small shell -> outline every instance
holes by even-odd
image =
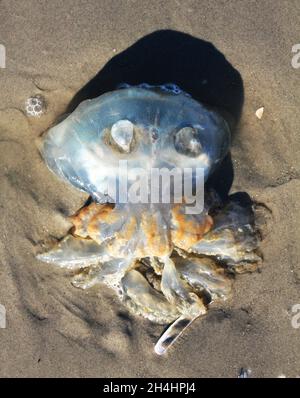
[[[25,103],[25,111],[28,116],[35,117],[39,117],[41,116],[45,113],[46,109],[46,102],[45,98],[41,95],[36,95],[28,98]]]
[[[262,108],[257,109],[255,113],[258,119],[262,119],[264,111],[264,107],[260,107]]]

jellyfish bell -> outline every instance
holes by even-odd
[[[82,102],[73,113],[48,131],[43,138],[41,152],[49,168],[56,174],[77,188],[86,192],[96,199],[106,194],[111,181],[122,176],[120,161],[126,160],[129,170],[140,168],[150,173],[151,168],[166,169],[180,168],[203,169],[205,181],[228,152],[230,145],[230,132],[226,121],[215,111],[208,109],[174,85],[152,86],[143,84],[139,86],[127,86],[93,99]],[[133,183],[129,172],[128,179],[129,185]]]

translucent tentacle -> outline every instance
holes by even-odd
[[[230,278],[225,274],[223,269],[215,264],[213,260],[208,258],[188,257],[186,258],[176,257],[176,268],[181,275],[187,282],[190,285],[198,292],[204,291],[207,295],[208,292],[211,301],[219,300],[225,300],[230,297],[232,285]]]
[[[191,290],[187,283],[180,278],[180,275],[177,271],[174,262],[168,258],[164,258],[164,267],[162,275],[161,288],[162,291],[165,296],[172,305],[176,306],[182,315],[173,323],[168,328],[159,339],[155,346],[155,352],[159,355],[164,354],[169,347],[174,343],[187,327],[191,324],[193,320],[206,313],[206,308],[201,299],[194,293]]]
[[[119,292],[120,288],[120,282],[126,271],[130,268],[133,263],[133,260],[129,258],[125,259],[112,259],[100,265],[92,266],[88,269],[83,270],[74,277],[72,283],[76,287],[86,289],[100,283],[104,283],[111,288]]]
[[[167,299],[171,304],[176,306],[181,313],[192,317],[198,316],[205,313],[206,309],[202,301],[196,294],[192,292],[188,285],[184,280],[180,278],[180,274],[176,270],[174,262],[169,258],[164,258],[164,267],[162,275],[161,285],[161,289],[163,293]]]
[[[162,294],[153,289],[141,273],[135,270],[131,270],[125,274],[121,282],[124,302],[130,310],[136,314],[141,315],[148,319],[157,323],[164,324],[170,323],[179,317],[179,313],[175,306],[171,305],[164,297]]]
[[[96,264],[101,261],[107,261],[109,257],[104,248],[92,240],[75,237],[71,235],[67,235],[66,237],[54,246],[51,250],[37,255],[37,258],[42,261],[48,263],[52,263],[64,268],[75,269],[83,268],[92,264]]]
[[[224,262],[233,269],[237,270],[241,267],[246,267],[250,264],[260,263],[261,259],[255,251],[258,247],[259,237],[254,225],[254,217],[251,207],[244,207],[235,202],[229,202],[214,218],[214,225],[213,229],[202,237],[189,251],[200,254],[214,257]]]

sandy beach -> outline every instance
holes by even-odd
[[[300,41],[300,2],[296,0],[210,0],[152,0],[96,0],[34,1],[0,0],[0,42],[6,49],[5,68],[0,68],[0,303],[6,310],[6,328],[0,328],[0,377],[237,377],[243,367],[253,377],[300,377],[300,330],[292,326],[293,306],[300,303],[300,179],[300,69],[292,66],[292,47]],[[58,179],[48,170],[37,149],[38,138],[65,112],[71,112],[84,98],[91,98],[113,89],[119,83],[161,83],[173,80],[199,100],[220,108],[233,117],[234,135],[230,164],[219,172],[220,184],[229,188],[231,192],[246,191],[262,210],[263,218],[261,250],[265,259],[258,272],[236,276],[232,298],[223,306],[211,309],[206,316],[196,321],[165,357],[155,356],[153,347],[162,330],[161,326],[128,313],[109,289],[102,286],[83,291],[72,286],[68,272],[40,262],[35,257],[48,241],[63,237],[71,226],[66,219],[85,203],[87,197]],[[30,117],[24,112],[27,98],[40,94],[46,100],[46,112],[40,117]],[[264,110],[261,120],[254,113],[262,106]]]

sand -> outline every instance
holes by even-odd
[[[250,369],[252,377],[300,376],[300,329],[292,328],[292,306],[300,302],[300,245],[299,165],[300,161],[299,114],[300,70],[292,67],[292,46],[300,41],[300,4],[298,0],[234,1],[140,1],[110,0],[22,1],[1,0],[0,5],[0,43],[6,46],[6,68],[0,70],[0,302],[7,310],[7,326],[0,330],[0,377],[237,377],[242,367]],[[166,357],[155,357],[153,346],[161,332],[161,327],[131,315],[120,305],[116,297],[105,286],[83,292],[72,287],[68,273],[36,261],[35,255],[49,238],[61,238],[70,226],[66,218],[84,203],[86,196],[67,186],[48,171],[37,151],[36,140],[68,108],[74,107],[80,98],[106,91],[114,83],[123,78],[160,80],[160,68],[151,52],[162,51],[169,39],[174,57],[161,75],[169,80],[177,79],[195,94],[214,105],[222,105],[237,118],[241,113],[231,153],[234,175],[231,192],[246,191],[256,201],[262,204],[267,221],[261,248],[265,259],[260,272],[238,276],[235,283],[233,299],[221,308],[212,309],[205,318],[197,320]],[[157,35],[141,50],[126,51],[129,47],[144,36],[162,29],[169,29],[186,33],[201,41],[191,41],[191,47],[180,42],[171,44],[172,36]],[[41,118],[30,118],[23,112],[26,98],[41,93],[47,101],[47,111]],[[188,69],[178,70],[183,60],[191,71],[195,62],[196,73],[187,76]],[[106,64],[106,69],[85,90],[81,90]],[[264,106],[263,116],[259,121],[254,112]],[[159,37],[167,37],[166,42],[160,42]]]

